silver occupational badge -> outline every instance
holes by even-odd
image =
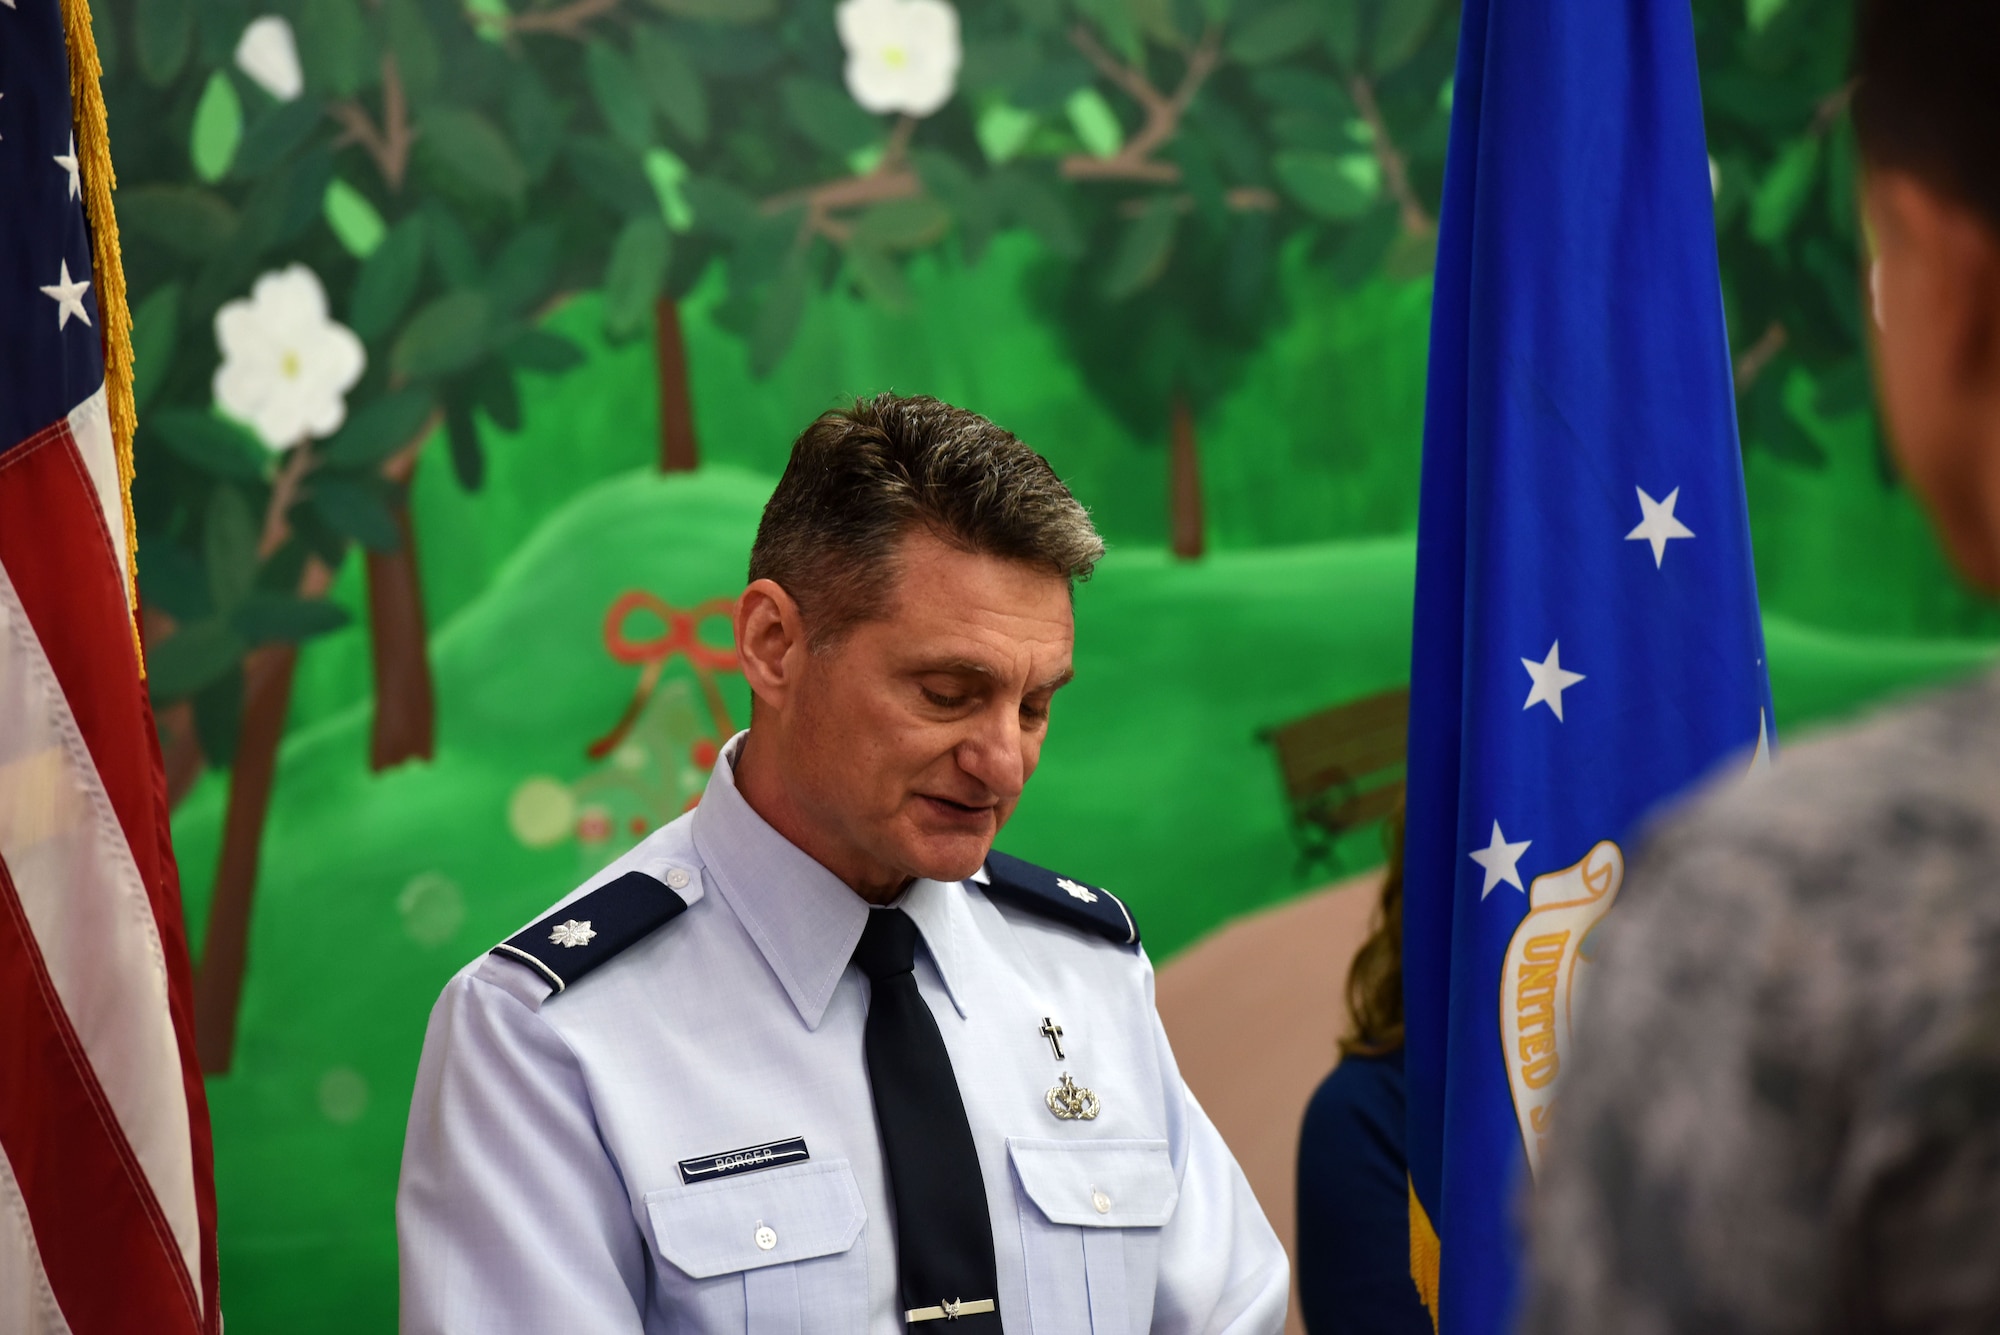
[[[1059,1084],[1046,1092],[1045,1101],[1052,1114],[1059,1120],[1091,1120],[1096,1118],[1101,1110],[1100,1101],[1090,1089],[1077,1086],[1070,1074],[1064,1073]]]

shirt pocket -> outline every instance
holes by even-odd
[[[1033,1335],[1126,1335],[1147,1330],[1151,1323],[1162,1229],[1171,1217],[1180,1195],[1167,1143],[1162,1140],[1068,1141],[1008,1138],[1009,1153],[1022,1199],[1020,1214]]]
[[[865,1246],[858,1245],[867,1217],[850,1165],[845,1159],[802,1164],[650,1192],[644,1198],[655,1248],[670,1269],[660,1271],[665,1305],[696,1331],[746,1330],[759,1335],[795,1335],[806,1330],[864,1332],[867,1322],[867,1266]]]

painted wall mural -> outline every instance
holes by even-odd
[[[201,1048],[214,1100],[230,1325],[250,1331],[393,1328],[393,1189],[407,1097],[427,1007],[448,974],[696,795],[721,741],[749,715],[724,623],[762,504],[800,427],[846,395],[929,392],[990,415],[1040,448],[1096,515],[1112,553],[1079,598],[1079,674],[1006,845],[1113,885],[1137,907],[1157,955],[1375,856],[1367,828],[1316,862],[1299,856],[1284,777],[1260,732],[1405,683],[1430,282],[1457,30],[1451,0],[97,0],[135,332],[143,607],[200,983]],[[2000,616],[1956,585],[1884,462],[1870,398],[1840,0],[1696,0],[1719,230],[1779,727],[1791,733],[1898,689],[1990,661]]]

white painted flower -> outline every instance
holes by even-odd
[[[863,108],[875,113],[898,112],[921,117],[935,112],[951,98],[962,57],[958,13],[946,0],[842,0],[835,11],[838,31],[848,57],[844,75],[850,93]]]
[[[234,54],[235,63],[241,71],[278,100],[288,102],[297,99],[303,91],[303,77],[293,29],[286,19],[277,15],[264,15],[254,20],[245,28]]]
[[[306,266],[296,264],[260,276],[249,298],[224,303],[215,316],[215,333],[223,360],[213,379],[214,400],[223,413],[250,426],[272,451],[285,451],[308,439],[325,437],[339,429],[345,418],[345,394],[358,381],[367,363],[364,345],[350,329],[328,318],[326,296],[319,278]]]

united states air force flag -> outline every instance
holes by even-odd
[[[1559,1092],[1593,928],[1619,896],[1628,844],[1648,811],[1727,761],[1747,767],[1768,755],[1771,718],[1734,411],[1690,10],[1686,0],[1465,0],[1435,291],[1417,569],[1404,941],[1413,1272],[1447,1335],[1504,1331],[1516,1293],[1515,1197],[1548,1137],[1562,1135]]]

